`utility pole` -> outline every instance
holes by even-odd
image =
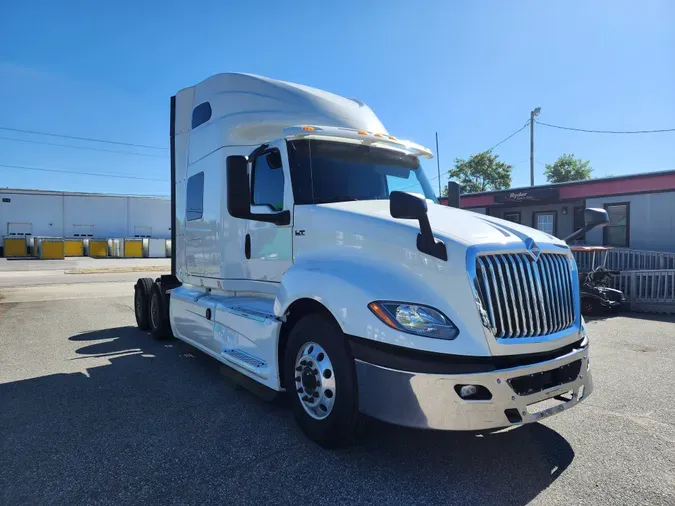
[[[534,187],[534,125],[535,121],[534,118],[540,114],[541,108],[537,107],[530,113],[530,185]]]
[[[436,131],[436,150],[437,166],[437,170],[438,174],[437,175],[438,179],[439,199],[442,195],[441,184],[440,163],[439,149],[438,138],[438,134]]]

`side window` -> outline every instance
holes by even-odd
[[[550,235],[555,235],[556,226],[555,221],[555,212],[534,212],[533,215],[533,224],[535,228],[541,231]]]
[[[211,117],[212,113],[212,110],[209,102],[204,102],[193,109],[192,118],[192,129],[193,129],[208,121]]]
[[[521,213],[519,212],[511,212],[507,213],[504,213],[503,218],[505,220],[520,224],[521,222]]]
[[[204,179],[204,173],[201,172],[190,177],[187,182],[186,203],[186,220],[191,221],[201,219],[203,214],[203,201]]]
[[[280,154],[278,150],[273,150],[257,157],[254,162],[252,177],[252,203],[255,205],[266,205],[277,212],[283,210],[284,182],[284,177]]]
[[[629,203],[618,203],[616,204],[607,204],[604,206],[608,214],[609,222],[603,229],[603,242],[605,246],[620,247],[629,247]]]

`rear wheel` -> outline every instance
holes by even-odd
[[[161,283],[153,283],[152,285],[149,309],[150,329],[154,338],[160,340],[168,339],[172,337],[169,320],[168,307],[168,300],[163,293]]]
[[[153,281],[149,278],[139,278],[135,286],[134,306],[136,322],[139,329],[146,330],[150,328],[150,316],[149,312],[151,291]]]
[[[298,424],[309,438],[325,448],[333,448],[345,446],[352,442],[359,431],[363,417],[359,414],[358,393],[354,360],[349,351],[343,334],[335,322],[320,314],[311,314],[302,318],[291,331],[285,353],[284,366],[286,388],[293,413]]]

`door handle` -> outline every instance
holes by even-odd
[[[245,255],[246,259],[250,259],[251,257],[251,241],[250,234],[246,234],[245,239]]]

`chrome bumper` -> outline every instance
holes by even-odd
[[[399,425],[420,428],[447,430],[486,430],[534,422],[573,407],[591,394],[593,388],[587,346],[554,359],[525,366],[484,373],[453,375],[429,374],[395,370],[356,360],[356,364],[361,412],[378,419]],[[577,360],[582,360],[578,375],[573,381],[528,395],[518,395],[508,380],[553,370]],[[455,389],[455,385],[483,385],[492,395],[492,399],[468,401],[461,399]],[[573,391],[571,399],[539,412],[528,413],[527,406]]]

